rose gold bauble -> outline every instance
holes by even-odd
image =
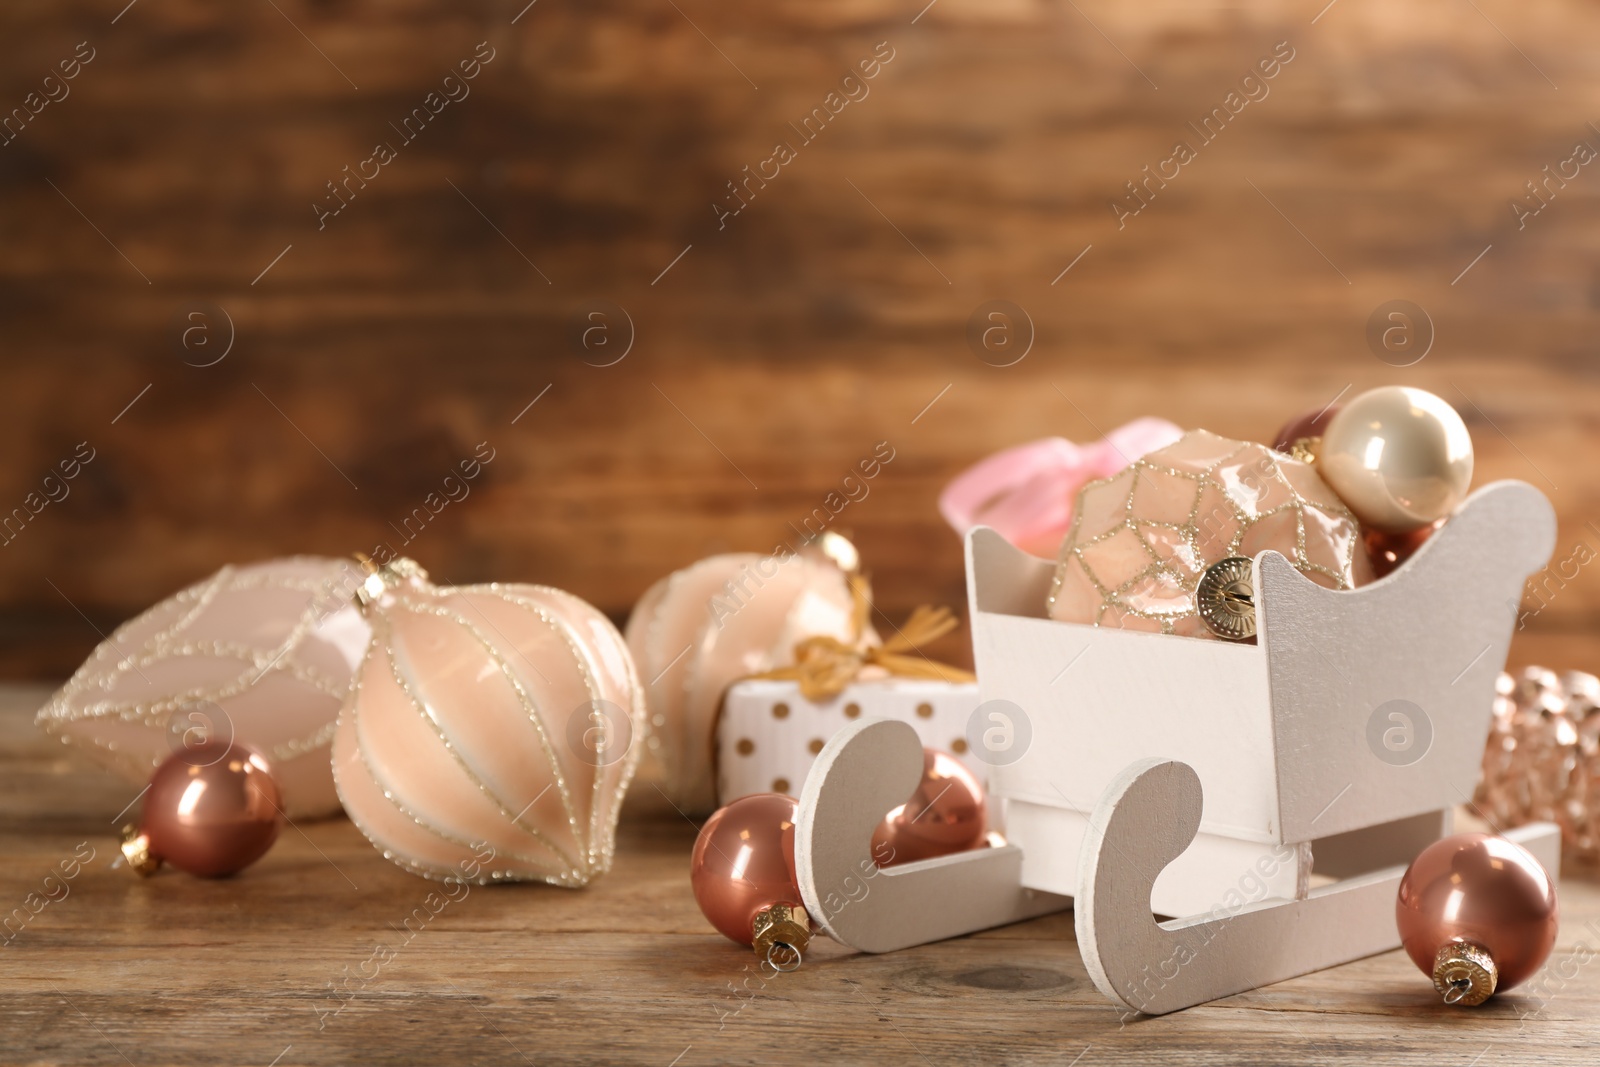
[[[795,858],[795,821],[797,817],[797,800],[778,794],[753,794],[739,799],[718,810],[703,824],[692,851],[690,875],[693,892],[702,912],[718,931],[738,943],[751,946],[755,940],[754,927],[759,914],[775,904],[801,905]]]
[[[1328,423],[1340,409],[1335,403],[1324,407],[1309,409],[1292,418],[1281,427],[1274,439],[1273,448],[1282,453],[1295,455],[1297,445],[1312,456]],[[1309,461],[1307,456],[1301,455],[1301,459]]]
[[[923,775],[910,800],[889,812],[873,833],[872,854],[880,866],[908,863],[964,851],[979,846],[984,840],[987,828],[986,804],[983,788],[974,775],[953,756],[925,746]]]
[[[1557,935],[1558,909],[1554,882],[1528,850],[1502,837],[1465,832],[1431,844],[1413,862],[1401,880],[1395,915],[1403,945],[1413,962],[1430,977],[1449,1003],[1476,1004],[1497,991],[1509,990],[1534,974],[1548,957]]]
[[[1390,533],[1372,528],[1364,530],[1364,541],[1372,563],[1375,578],[1384,577],[1396,570],[1427,540],[1443,526],[1444,519],[1413,530],[1399,533]]]
[[[278,836],[282,820],[280,791],[264,758],[244,745],[219,741],[205,741],[173,754],[156,770],[144,797],[140,827],[123,845],[131,865],[141,873],[150,873],[163,861],[199,877],[224,877],[244,869],[266,853]]]

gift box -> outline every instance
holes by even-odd
[[[967,737],[970,721],[980,702],[977,683],[955,683],[935,680],[887,677],[854,681],[832,697],[808,700],[795,680],[751,679],[736,683],[727,690],[716,736],[718,803],[723,804],[752,793],[778,793],[797,796],[817,755],[834,733],[852,721],[868,716],[902,720],[914,728],[923,745],[953,754],[983,782],[990,768],[971,750]]]

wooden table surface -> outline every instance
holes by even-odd
[[[269,856],[233,880],[204,882],[169,870],[145,881],[113,867],[119,814],[138,790],[78,763],[32,728],[31,715],[47,694],[41,688],[0,689],[0,902],[27,915],[0,948],[0,1059],[7,1063],[160,1064],[499,1063],[762,1064],[1332,1064],[1594,1064],[1600,1055],[1593,945],[1600,936],[1600,882],[1568,872],[1561,885],[1564,928],[1548,969],[1527,988],[1473,1010],[1446,1009],[1402,953],[1392,952],[1165,1017],[1124,1019],[1092,986],[1077,952],[1071,913],[886,956],[858,956],[821,938],[801,970],[763,982],[750,955],[715,934],[696,911],[686,875],[694,828],[685,821],[625,823],[613,873],[583,892],[528,885],[474,888],[441,905],[440,888],[391,866],[343,818],[287,828]]]

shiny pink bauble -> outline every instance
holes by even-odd
[[[1291,419],[1280,428],[1274,439],[1273,448],[1279,452],[1290,453],[1294,444],[1301,439],[1321,437],[1327,424],[1341,408],[1335,404],[1320,408],[1308,409]]]
[[[263,856],[278,836],[282,820],[280,791],[264,758],[246,746],[209,740],[176,752],[156,770],[144,799],[140,829],[148,839],[149,855],[196,876],[221,877],[238,872]]]
[[[985,793],[977,778],[953,756],[925,746],[923,774],[910,800],[891,811],[873,832],[872,855],[881,867],[938,857],[978,847],[985,839],[987,824]]]
[[[1555,885],[1539,861],[1524,848],[1505,838],[1481,833],[1462,833],[1433,843],[1418,856],[1403,876],[1397,896],[1396,917],[1403,947],[1422,973],[1433,976],[1437,951],[1449,941],[1469,941],[1484,947],[1493,959],[1498,973],[1496,993],[1512,988],[1536,973],[1550,953],[1557,935],[1558,909]]]
[[[795,821],[797,817],[797,800],[780,794],[754,794],[740,798],[715,812],[701,828],[692,852],[690,877],[693,891],[701,911],[717,930],[732,940],[748,946],[754,944],[753,926],[757,913],[776,903],[803,906],[797,882],[795,851]]]

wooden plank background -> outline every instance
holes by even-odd
[[[0,552],[0,674],[57,679],[113,624],[224,563],[293,552],[371,551],[484,440],[496,455],[465,500],[447,506],[407,549],[444,580],[541,580],[571,589],[620,619],[651,580],[708,552],[774,546],[881,440],[897,457],[836,523],[859,540],[891,616],[924,601],[963,603],[959,545],[933,510],[942,483],[993,449],[1051,433],[1082,440],[1142,413],[1256,439],[1345,389],[1415,382],[1459,405],[1478,443],[1478,480],[1520,476],[1548,491],[1561,513],[1561,545],[1599,544],[1594,464],[1600,168],[1582,167],[1522,229],[1509,203],[1582,142],[1599,147],[1591,54],[1600,12],[1575,0],[1116,4],[1106,0],[844,0],[720,6],[700,0],[277,1],[222,6],[190,0],[9,3],[0,14],[0,110],[10,114],[86,41],[94,57],[0,148],[0,514],[9,513],[84,441],[96,458]],[[1122,229],[1109,205],[1281,42],[1295,58]],[[722,229],[712,205],[883,41],[893,60]],[[1421,363],[1396,369],[1369,351],[1365,323],[1377,305],[1400,297],[1427,309],[1437,337]],[[1026,359],[1003,369],[980,360],[965,341],[968,316],[990,298],[1025,307],[1037,333]],[[1600,615],[1600,582],[1585,568],[1528,623],[1585,662]],[[591,367],[570,342],[573,320],[599,299],[627,310],[635,340],[621,363]],[[494,58],[410,143],[393,130],[482,41]],[[380,140],[398,145],[395,157],[320,231],[313,205]],[[197,324],[213,345],[183,347],[181,330]]]

